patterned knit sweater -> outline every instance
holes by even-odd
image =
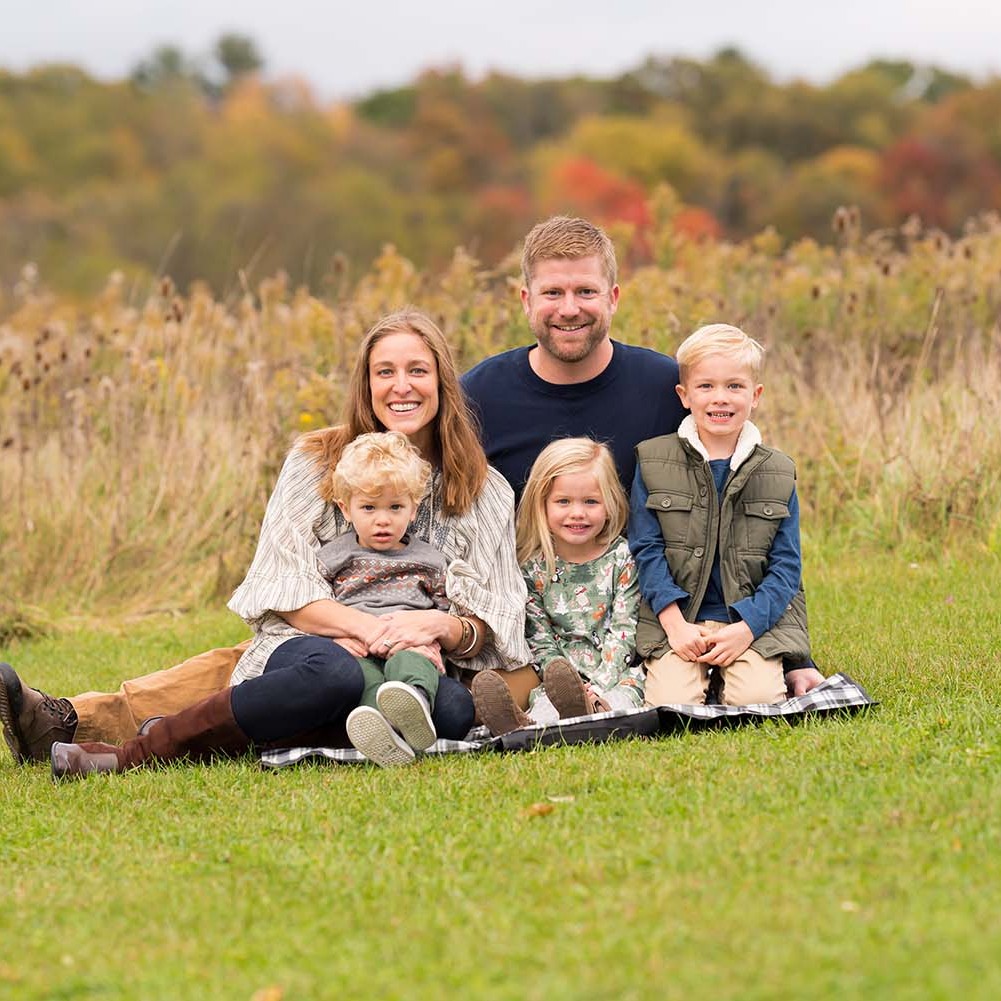
[[[375,615],[381,615],[396,611],[433,609],[448,610],[449,603],[445,593],[446,560],[441,552],[421,540],[405,536],[403,548],[393,551],[377,551],[360,546],[353,532],[349,532],[322,546],[317,555],[325,576],[331,581],[334,600]]]

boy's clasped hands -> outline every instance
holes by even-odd
[[[745,622],[739,621],[714,630],[686,621],[679,637],[674,629],[667,635],[672,648],[688,660],[722,666],[729,666],[750,647],[753,640],[753,634]]]

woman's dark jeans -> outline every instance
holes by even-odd
[[[257,744],[282,740],[313,729],[341,724],[360,699],[364,683],[361,667],[352,655],[328,638],[316,636],[296,636],[282,643],[269,657],[263,674],[233,687],[232,708],[237,725]]]
[[[472,726],[474,717],[474,705],[470,691],[461,682],[448,676],[442,676],[439,680],[432,717],[436,732],[439,737],[456,740],[464,738]]]
[[[318,728],[342,728],[347,715],[359,704],[364,685],[362,669],[354,657],[328,637],[296,636],[282,643],[270,656],[262,675],[235,686],[232,692],[232,710],[238,726],[257,744],[275,743]],[[443,676],[440,680],[432,717],[438,736],[461,740],[472,726],[474,710],[471,694],[459,681]]]

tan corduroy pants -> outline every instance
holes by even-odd
[[[115,693],[87,692],[70,699],[78,716],[78,725],[74,738],[76,742],[93,741],[121,743],[136,736],[143,721],[154,716],[173,715],[228,687],[232,673],[239,658],[249,645],[249,640],[233,647],[217,648],[190,658],[176,666],[123,682]]]

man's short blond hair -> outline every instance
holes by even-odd
[[[617,265],[614,247],[610,239],[602,229],[582,218],[563,216],[554,216],[536,225],[526,237],[522,257],[522,273],[525,286],[530,286],[536,265],[539,261],[557,259],[577,259],[592,256],[598,256],[609,287],[614,286],[617,274]]]
[[[373,432],[361,435],[346,445],[332,474],[332,493],[336,501],[347,504],[352,496],[359,494],[375,496],[385,490],[407,496],[417,505],[423,499],[431,474],[431,466],[401,432]]]
[[[759,381],[763,367],[765,350],[761,344],[736,326],[720,323],[702,326],[685,339],[676,351],[680,382],[684,384],[692,367],[708,357],[723,355],[749,369],[755,382]]]

